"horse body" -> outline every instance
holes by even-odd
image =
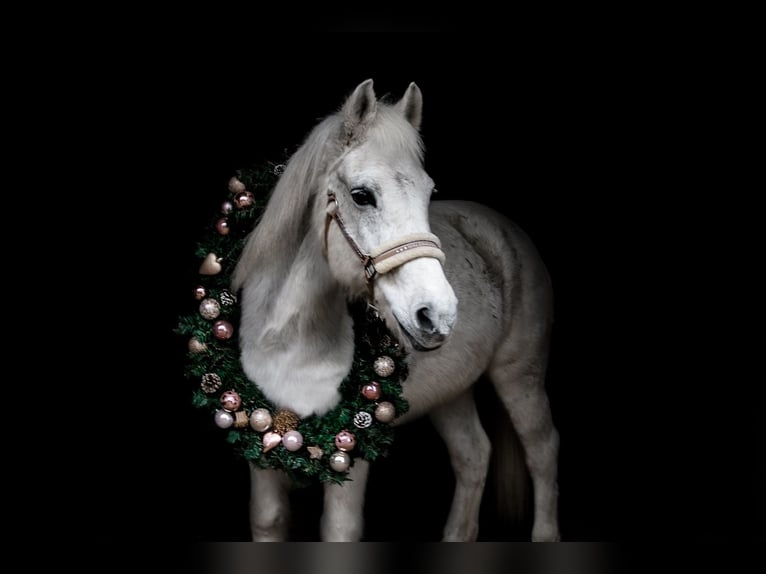
[[[407,351],[409,375],[402,387],[411,409],[395,421],[398,425],[428,414],[447,447],[457,481],[454,497],[443,540],[475,540],[478,534],[478,515],[492,447],[479,419],[471,388],[481,375],[489,377],[523,444],[536,498],[532,540],[558,540],[556,466],[558,441],[544,388],[552,314],[551,285],[545,268],[530,239],[503,215],[477,203],[462,201],[429,201],[433,183],[422,168],[422,150],[418,134],[422,103],[419,89],[413,83],[396,106],[376,101],[370,80],[359,85],[340,111],[319,124],[288,163],[262,218],[245,247],[232,283],[242,294],[241,344],[243,369],[271,401],[304,417],[327,412],[339,401],[338,386],[350,369],[353,356],[353,328],[346,306],[350,299],[365,299],[375,307]],[[362,514],[368,463],[358,459],[350,470],[350,482],[326,485],[321,534],[324,540],[359,540],[363,534]],[[280,472],[252,467],[251,525],[254,540],[281,540],[286,537],[289,513],[286,478]],[[413,251],[367,282],[355,252],[363,254],[404,244]],[[441,243],[441,251],[430,243],[433,233]]]

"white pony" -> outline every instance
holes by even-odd
[[[552,420],[544,384],[552,322],[552,291],[546,269],[529,238],[503,215],[470,201],[430,201],[435,186],[423,167],[423,146],[418,132],[422,110],[422,92],[413,82],[395,105],[376,100],[371,79],[359,84],[340,110],[319,123],[289,161],[270,198],[263,217],[249,237],[233,276],[232,287],[241,291],[242,316],[240,328],[241,361],[244,372],[277,407],[288,409],[302,417],[329,412],[340,400],[338,387],[351,368],[355,342],[347,302],[362,297],[375,307],[406,350],[409,374],[402,387],[411,410],[395,421],[398,425],[427,414],[446,444],[456,479],[454,498],[443,534],[444,541],[472,541],[477,538],[480,506],[489,464],[491,445],[478,416],[472,387],[483,374],[490,380],[507,411],[524,448],[534,493],[533,541],[558,541],[557,488],[558,435]],[[363,507],[369,463],[360,459],[349,469],[351,481],[325,484],[320,533],[324,541],[355,541],[363,538]],[[251,532],[256,541],[285,540],[289,524],[289,483],[282,471],[261,469],[251,464]]]

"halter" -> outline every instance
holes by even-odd
[[[366,284],[370,284],[377,275],[386,273],[414,259],[422,257],[432,257],[444,264],[445,256],[441,248],[440,241],[436,235],[429,233],[420,233],[408,234],[398,240],[382,244],[367,254],[363,251],[350,234],[340,214],[337,198],[332,191],[328,191],[328,200],[327,217],[325,229],[325,245],[330,221],[334,218],[342,233],[362,263],[365,275]]]

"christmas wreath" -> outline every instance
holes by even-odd
[[[273,405],[245,375],[240,365],[237,331],[240,312],[237,295],[229,289],[230,278],[248,235],[262,216],[268,194],[284,168],[282,164],[268,164],[239,172],[228,182],[228,195],[204,232],[195,252],[200,262],[198,282],[189,298],[189,312],[179,317],[176,332],[188,340],[184,374],[193,385],[191,400],[194,406],[208,410],[217,426],[227,431],[226,439],[240,454],[260,467],[284,470],[299,486],[316,481],[341,483],[348,479],[348,470],[356,457],[372,461],[387,454],[394,437],[393,419],[409,410],[400,385],[408,373],[404,352],[375,311],[364,302],[348,304],[354,323],[355,350],[351,371],[340,384],[341,402],[325,415],[299,419],[296,414]]]

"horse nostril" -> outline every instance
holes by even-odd
[[[416,313],[416,317],[419,328],[424,331],[431,333],[435,332],[435,328],[430,316],[430,311],[428,307],[421,307]]]

